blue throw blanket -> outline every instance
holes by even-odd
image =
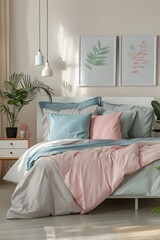
[[[160,142],[160,138],[155,138],[151,137],[149,138],[136,138],[130,139],[110,140],[94,140],[88,139],[90,140],[84,140],[67,145],[54,145],[54,142],[48,142],[42,143],[42,145],[34,151],[32,151],[27,161],[27,170],[28,170],[33,166],[35,162],[39,157],[55,155],[55,154],[62,153],[67,151],[76,150],[80,150],[92,148],[96,147],[107,146],[127,146],[134,143],[143,142]]]

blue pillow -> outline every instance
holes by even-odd
[[[43,101],[39,102],[40,107],[43,113],[43,108],[44,108],[56,111],[60,111],[60,110],[76,108],[79,110],[81,110],[87,107],[95,105],[101,106],[101,97],[97,97],[93,98],[80,102],[65,103],[55,102],[49,102]]]
[[[92,114],[87,114],[81,115],[83,114],[77,115],[71,115],[65,114],[67,115],[59,114],[55,114],[49,113],[48,115],[50,127],[49,129],[49,133],[47,139],[49,141],[57,140],[62,139],[89,139],[89,135],[90,123]]]

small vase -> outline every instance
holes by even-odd
[[[17,134],[17,127],[6,127],[6,134],[7,138],[16,138]]]
[[[19,133],[20,137],[21,138],[26,138],[26,132],[24,130],[20,130],[20,135]]]

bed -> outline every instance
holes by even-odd
[[[160,175],[156,167],[160,166],[160,138],[153,136],[152,132],[155,121],[154,113],[150,102],[154,99],[150,97],[133,98],[135,97],[115,97],[111,98],[107,97],[93,97],[89,98],[71,97],[54,97],[52,103],[47,102],[43,97],[38,101],[37,112],[37,144],[26,151],[4,176],[4,180],[13,182],[17,184],[14,192],[11,198],[11,206],[7,213],[7,219],[24,218],[31,218],[78,213],[84,214],[95,208],[107,198],[135,198],[135,209],[138,209],[138,198],[159,198],[160,194],[159,183],[160,185]]]

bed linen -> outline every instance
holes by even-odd
[[[160,178],[158,172],[154,167],[159,165],[160,153],[160,143],[159,138],[145,138],[141,139],[113,140],[88,141],[90,140],[76,141],[65,141],[60,144],[54,142],[38,144],[30,149],[27,153],[23,155],[9,171],[3,179],[15,182],[19,182],[11,198],[11,207],[7,214],[7,219],[18,218],[27,218],[42,217],[52,215],[59,215],[80,212],[85,213],[93,209],[98,205],[112,193],[115,194],[118,189],[119,184],[122,192],[123,190],[123,180],[125,176],[124,186],[125,192],[126,190],[127,175],[139,170],[135,176],[134,185],[130,177],[129,182],[132,189],[129,194],[134,194],[136,183],[135,179],[140,179],[136,176],[139,174],[149,180],[147,181],[142,179],[142,189],[145,188],[142,194],[146,194],[150,196],[160,196],[160,192],[158,186],[160,182]],[[17,169],[21,173],[16,181],[13,176]],[[76,182],[77,186],[76,191],[72,184]],[[77,160],[73,160],[75,156],[78,156]],[[26,167],[31,170],[26,172]],[[68,160],[64,161],[65,157]],[[97,155],[99,160],[97,162]],[[117,194],[122,194],[118,192]]]

